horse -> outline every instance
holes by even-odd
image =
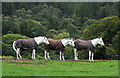
[[[92,40],[86,40],[88,41],[84,40],[78,39],[74,41],[75,45],[74,50],[74,54],[75,60],[78,60],[78,52],[76,51],[81,50],[88,50],[89,52],[89,61],[94,61],[93,58],[94,52],[97,44],[101,44],[99,45],[104,46],[104,41],[103,43],[102,37],[100,38],[96,38]]]
[[[45,52],[44,50],[45,56],[45,60],[47,60],[47,56],[50,61],[49,50],[56,50],[60,52],[60,60],[63,60],[61,59],[66,60],[64,58],[64,54],[65,48],[68,44],[72,46],[72,47],[76,46],[74,45],[74,41],[71,39],[62,39],[58,40],[48,39],[48,40],[50,44],[48,45],[47,45],[44,43]],[[61,57],[62,54],[62,59]]]
[[[49,43],[46,37],[38,36],[40,37],[36,37],[28,39],[19,39],[13,42],[13,48],[16,52],[17,59],[19,59],[20,56],[21,61],[22,60],[22,56],[20,55],[20,51],[22,51],[26,49],[29,49],[33,50],[32,55],[32,60],[36,60],[35,55],[35,51],[38,47],[39,44],[43,42],[47,44],[48,46]],[[19,54],[19,57],[18,56]]]

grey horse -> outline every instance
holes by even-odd
[[[76,51],[81,50],[88,50],[89,52],[89,61],[94,61],[93,58],[94,53],[96,45],[99,44],[102,46],[104,46],[104,42],[103,42],[102,38],[98,38],[91,40],[86,40],[88,41],[84,40],[78,39],[74,41],[75,46],[74,49],[75,60],[78,60],[78,52]]]
[[[37,60],[35,59],[35,51],[37,49],[39,44],[43,42],[46,43],[48,46],[49,43],[46,37],[42,37],[43,36],[35,37],[35,38],[30,38],[30,39],[19,39],[13,42],[13,48],[16,51],[16,55],[18,60],[19,59],[19,57],[22,59],[22,56],[20,55],[20,51],[25,50],[25,49],[30,49],[34,51],[32,52],[32,58],[33,60]],[[18,57],[18,56],[20,56]]]

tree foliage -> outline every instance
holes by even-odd
[[[5,55],[10,55],[15,56],[15,51],[13,50],[13,46],[12,46],[14,41],[18,39],[29,39],[29,37],[23,36],[19,34],[7,34],[3,36],[2,39],[3,43],[2,41],[2,54]],[[23,53],[25,55],[28,53]]]
[[[119,22],[120,24],[119,19],[117,16],[113,16],[111,17],[107,17],[99,20],[91,25],[88,25],[83,32],[83,37],[87,39],[88,37],[90,39],[98,37],[103,37],[104,40],[106,44],[112,43],[111,42],[112,38],[116,35],[117,31],[119,31],[120,29]]]

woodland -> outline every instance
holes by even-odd
[[[39,36],[45,36],[49,39],[54,39],[56,40],[66,38],[73,38],[74,40],[79,39],[87,40],[91,40],[95,38],[99,38],[102,37],[105,44],[105,46],[104,47],[99,45],[97,45],[95,54],[94,59],[112,60],[116,59],[115,60],[119,59],[119,54],[120,50],[119,45],[120,47],[120,24],[119,11],[118,11],[120,3],[116,2],[3,2],[2,5],[2,43],[2,52],[2,56],[12,56],[16,59],[16,53],[13,49],[12,47],[13,41],[14,41],[21,38],[23,39],[27,39],[32,38]],[[72,60],[74,59],[74,50],[71,46],[67,46],[65,52],[65,59]],[[44,43],[40,44],[38,49],[36,52],[36,56],[37,60],[44,59]],[[26,50],[21,52],[21,56],[22,55],[24,59],[31,59],[32,50]],[[88,59],[88,51],[81,50],[80,52],[79,50],[79,58],[80,60],[84,59]],[[51,59],[56,60],[60,59],[59,58],[59,52],[57,51],[52,50],[51,49],[50,54]]]

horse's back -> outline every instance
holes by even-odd
[[[51,50],[49,49],[54,50],[60,50],[58,51],[62,50],[63,52],[63,46],[61,40],[57,40],[49,39],[48,40],[50,44],[48,45],[44,44],[44,46],[46,50]]]
[[[33,38],[29,38],[31,39],[20,39],[16,40],[16,46],[19,48],[28,48],[32,49],[37,47],[38,46]]]
[[[74,41],[75,45],[75,49],[76,48],[79,50],[83,50],[81,49],[87,50],[92,48],[92,45],[90,40],[87,41],[85,40],[78,39]]]

